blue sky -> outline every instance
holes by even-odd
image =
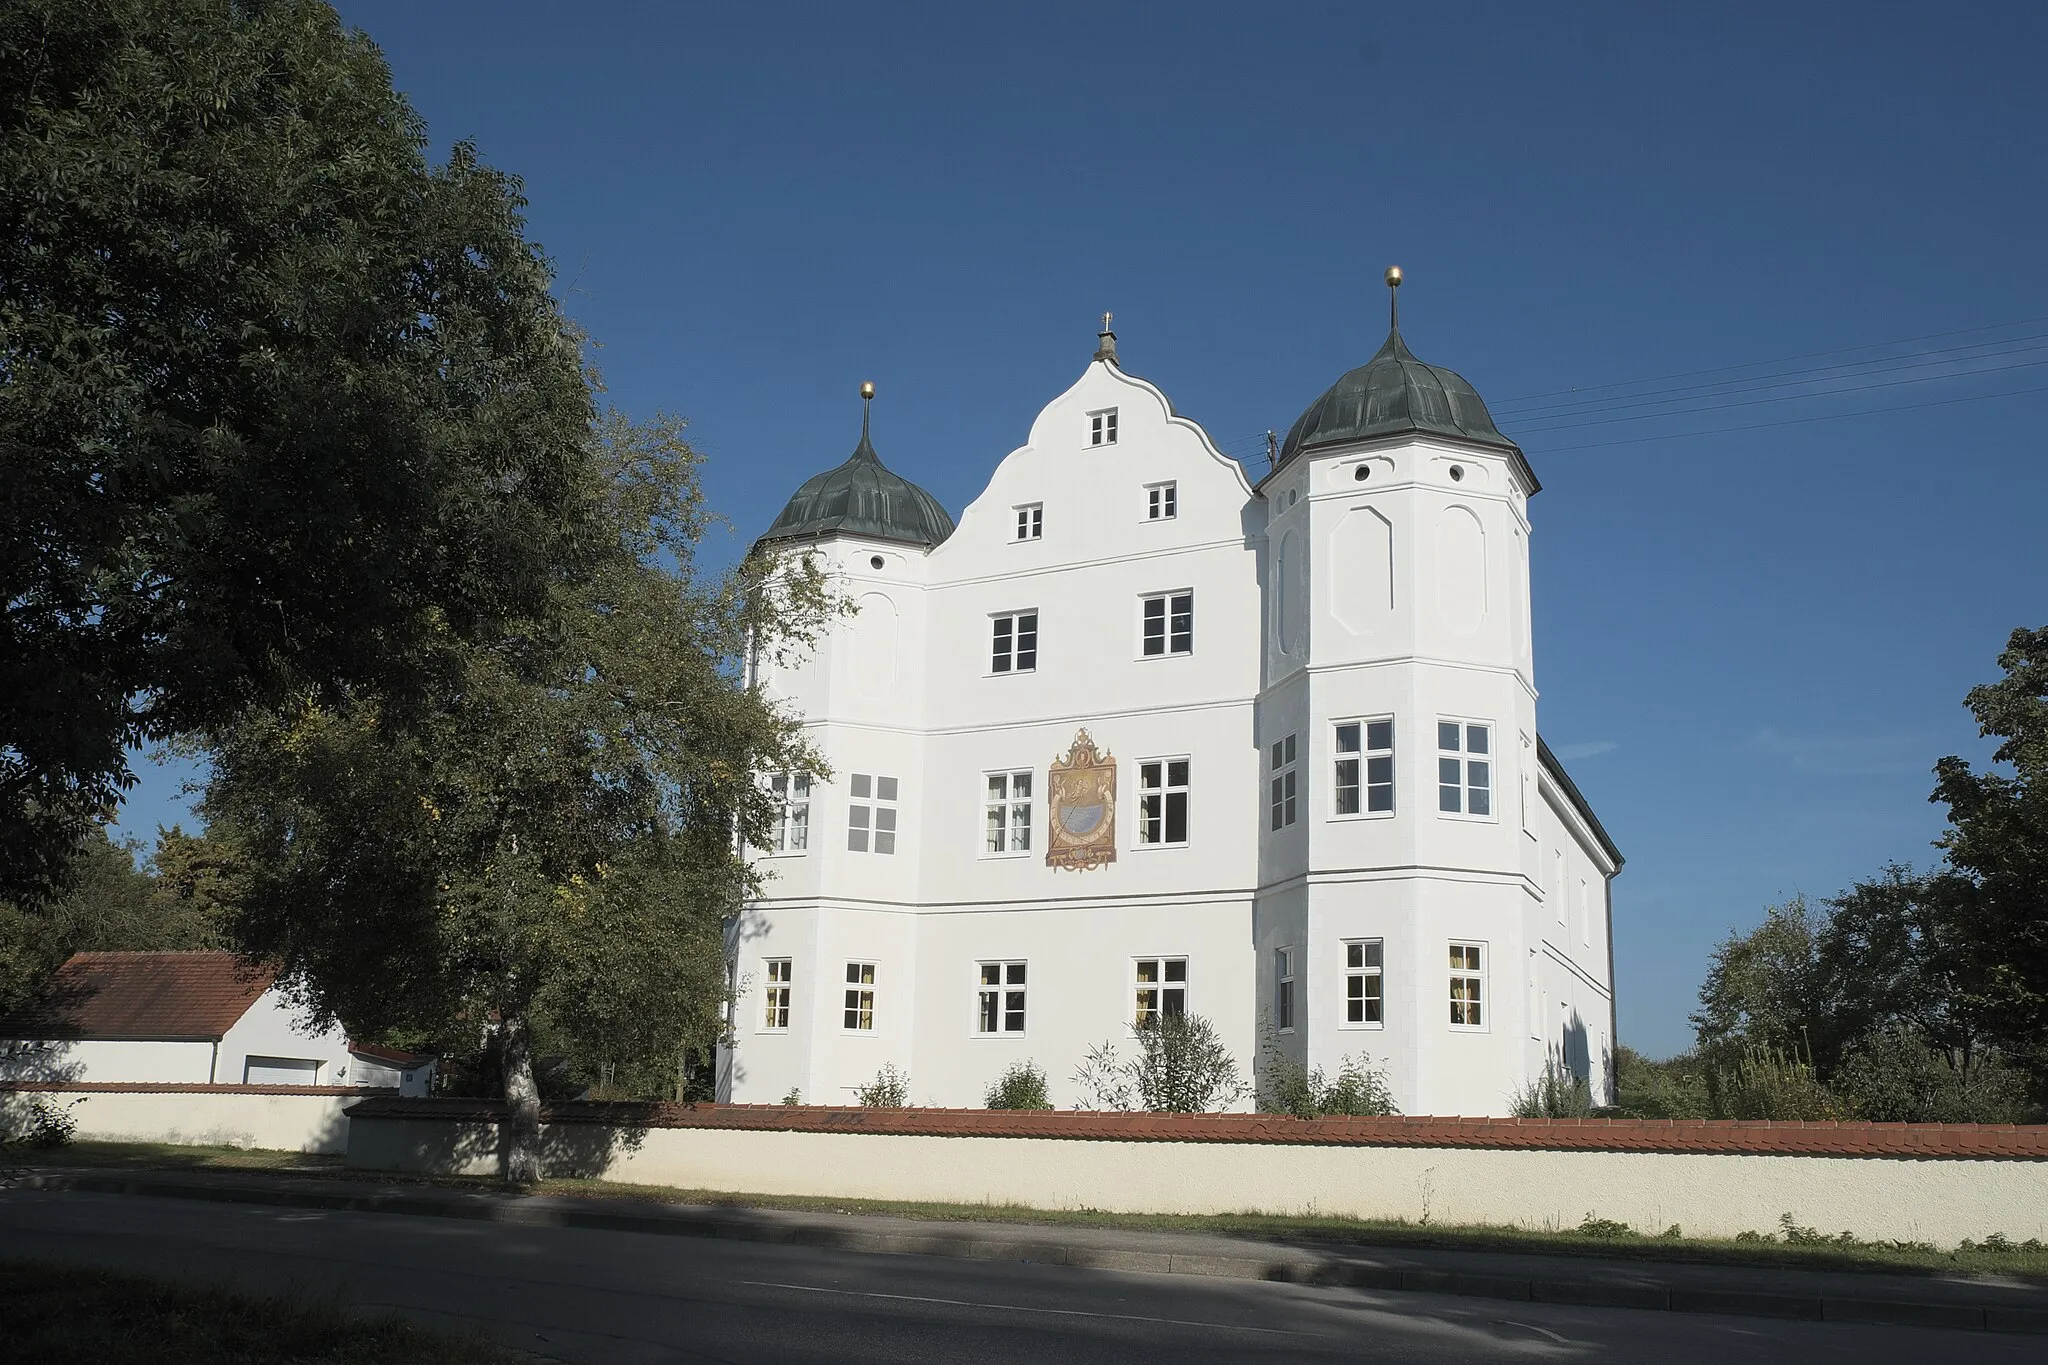
[[[1621,1040],[1660,1055],[1680,1048],[1709,949],[1795,891],[1825,897],[1892,859],[1928,862],[1941,813],[1925,801],[1936,757],[1984,752],[1961,702],[2015,626],[2047,624],[2048,253],[2041,251],[2048,8],[1976,4],[1930,19],[1924,6],[1402,6],[1378,4],[712,6],[344,0],[342,14],[377,40],[440,147],[464,137],[528,184],[531,232],[556,261],[569,311],[593,336],[614,403],[689,418],[734,557],[803,478],[842,459],[857,439],[859,381],[875,380],[877,448],[957,512],[1092,353],[1095,316],[1113,308],[1125,360],[1258,470],[1263,442],[1384,337],[1383,266],[1404,266],[1403,331],[1418,354],[1470,378],[1546,484],[1532,506],[1540,722],[1630,860],[1615,890]],[[176,772],[150,771],[121,818],[135,836],[181,815]]]

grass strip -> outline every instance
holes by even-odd
[[[56,1365],[155,1365],[170,1360],[186,1365],[508,1365],[531,1358],[482,1341],[432,1332],[394,1317],[356,1318],[330,1306],[168,1282],[88,1267],[12,1259],[0,1261],[0,1360]]]
[[[2005,1275],[2048,1286],[2048,1246],[2008,1242],[1987,1229],[1986,1240],[1950,1251],[1913,1243],[1864,1242],[1799,1226],[1789,1212],[1777,1228],[1737,1240],[1644,1232],[1590,1214],[1580,1228],[1532,1229],[1492,1225],[1447,1225],[1302,1214],[1141,1214],[1088,1209],[1046,1209],[1014,1204],[919,1202],[745,1193],[585,1179],[549,1179],[533,1193],[686,1205],[851,1215],[872,1214],[921,1220],[1215,1234],[1268,1243],[1504,1252],[1744,1267],[1939,1275]],[[345,1170],[339,1158],[293,1153],[135,1143],[80,1142],[44,1156],[48,1165],[169,1170],[231,1170],[327,1176],[473,1191],[503,1189],[501,1183],[486,1177],[403,1175]]]

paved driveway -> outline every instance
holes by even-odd
[[[0,1255],[45,1256],[401,1313],[441,1327],[482,1329],[510,1344],[564,1360],[613,1363],[925,1361],[1135,1365],[1139,1362],[1337,1359],[1400,1362],[1534,1361],[1781,1362],[1809,1365],[1944,1361],[2039,1362],[2042,1337],[1600,1309],[915,1256],[869,1255],[798,1246],[112,1195],[16,1190],[0,1192]]]

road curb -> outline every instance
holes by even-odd
[[[138,1175],[58,1173],[30,1175],[9,1182],[16,1188],[181,1198],[202,1201],[467,1219],[511,1225],[576,1228],[808,1245],[850,1251],[1057,1264],[1075,1268],[1194,1275],[1574,1305],[2048,1335],[2048,1309],[1612,1282],[1594,1279],[1542,1278],[1384,1265],[1344,1259],[1341,1252],[1239,1257],[1104,1247],[981,1235],[947,1224],[949,1230],[912,1233],[811,1223],[762,1224],[706,1215],[542,1204],[503,1196],[388,1190],[351,1192],[164,1180]]]

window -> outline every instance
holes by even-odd
[[[1016,507],[1016,523],[1014,540],[1018,542],[1039,540],[1042,536],[1043,509],[1041,504],[1035,503]]]
[[[1037,611],[1030,611],[993,616],[991,671],[996,674],[1035,671],[1038,618]]]
[[[1022,772],[986,774],[985,813],[985,854],[1027,853],[1031,843],[1033,772]]]
[[[1291,946],[1276,949],[1275,1019],[1277,1030],[1290,1032],[1294,1026],[1294,987],[1295,983],[1294,950]]]
[[[1295,823],[1297,816],[1296,736],[1290,735],[1270,745],[1269,787],[1270,827],[1274,832]]]
[[[1490,727],[1486,725],[1439,721],[1439,812],[1485,817],[1491,817],[1492,775]]]
[[[984,1035],[1024,1032],[1026,1023],[1026,988],[1027,966],[1026,962],[985,962],[978,964],[979,978],[977,1032]]]
[[[1345,941],[1344,955],[1345,1026],[1375,1027],[1383,1025],[1383,945],[1380,939]]]
[[[848,850],[858,852],[872,851],[877,854],[892,855],[896,847],[898,780],[894,777],[853,773],[850,778],[851,801],[848,811]]]
[[[769,776],[768,786],[777,808],[772,850],[777,853],[800,852],[807,850],[811,779],[809,774],[778,772]]]
[[[1139,841],[1140,845],[1182,845],[1188,842],[1189,759],[1178,758],[1147,760],[1140,762]]]
[[[1335,763],[1334,814],[1341,816],[1356,815],[1362,811],[1376,815],[1394,811],[1394,789],[1393,724],[1391,719],[1341,722],[1335,726]]]
[[[847,988],[844,993],[844,1029],[852,1031],[872,1031],[874,1027],[875,979],[875,966],[871,963],[848,963],[846,969]]]
[[[1109,408],[1089,414],[1091,425],[1091,446],[1099,446],[1117,443],[1118,420],[1117,409]]]
[[[1582,878],[1578,884],[1577,917],[1582,945],[1590,946],[1592,929],[1592,907],[1590,897],[1590,886],[1588,880]]]
[[[1450,981],[1450,1022],[1457,1027],[1477,1028],[1483,1026],[1484,971],[1483,945],[1475,943],[1452,943],[1449,947]]]
[[[1154,1017],[1176,1017],[1186,1014],[1187,976],[1187,962],[1185,958],[1140,959],[1135,965],[1135,1019],[1139,1025]]]
[[[1173,519],[1177,517],[1177,482],[1169,481],[1146,486],[1148,520]]]
[[[765,961],[766,976],[764,1029],[780,1031],[789,1027],[792,986],[792,963],[790,959],[771,959]]]
[[[1192,652],[1193,592],[1148,595],[1143,600],[1142,654],[1147,657],[1187,654]]]

